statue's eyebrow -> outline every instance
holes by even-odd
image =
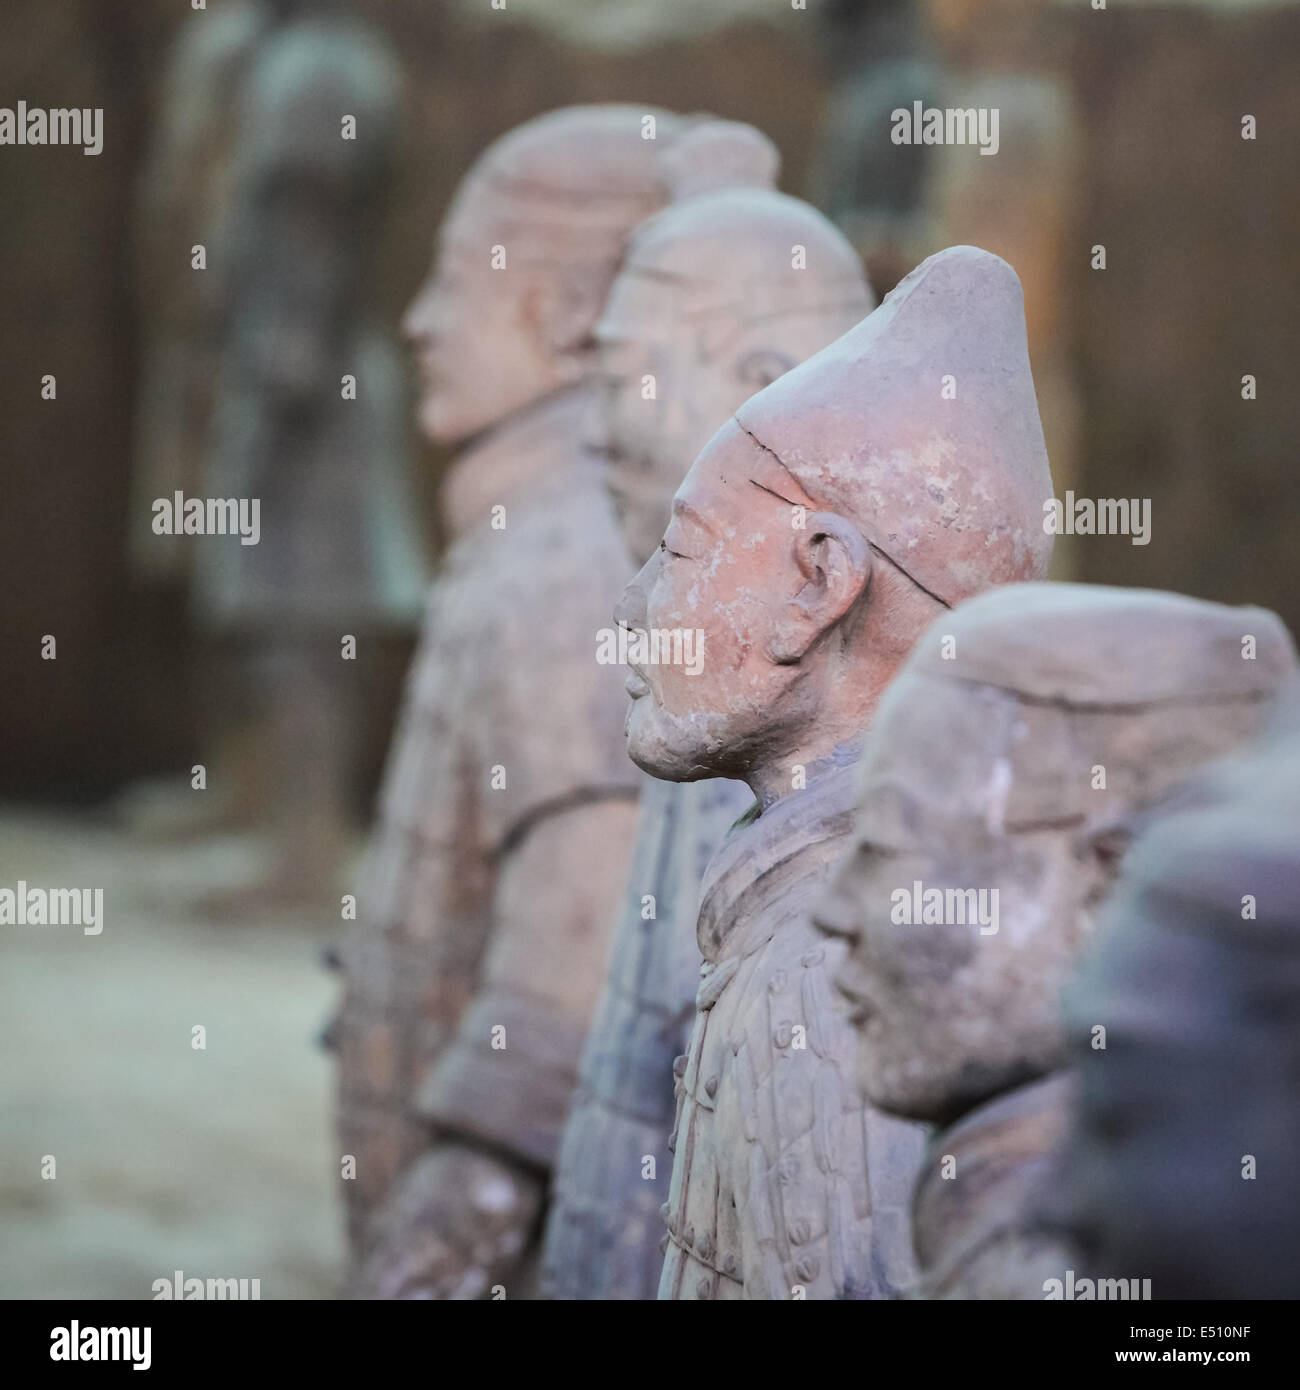
[[[674,517],[682,516],[697,525],[705,529],[709,529],[708,524],[704,516],[689,503],[680,497],[674,497],[672,504],[671,512]]]
[[[782,494],[750,477],[749,482],[791,507],[801,507],[807,510],[814,510],[816,505],[803,488],[799,481],[776,452],[763,442],[737,418],[733,416],[734,421],[762,453],[765,457],[770,458],[782,477],[788,480],[796,490],[802,494],[804,500],[798,503],[792,502]]]
[[[677,286],[691,284],[691,277],[686,273],[643,263],[625,265],[619,272],[620,278],[629,279],[638,278],[661,284]]]
[[[755,487],[781,501],[790,507],[801,506],[806,507],[807,503],[796,503],[785,497],[781,494],[752,478],[748,480]]]

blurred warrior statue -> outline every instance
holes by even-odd
[[[422,599],[424,572],[409,486],[410,453],[400,359],[372,308],[371,244],[396,140],[397,68],[372,31],[326,11],[276,29],[261,48],[239,100],[240,123],[225,217],[210,258],[225,322],[211,437],[202,480],[207,498],[258,499],[261,533],[255,545],[227,535],[197,537],[194,597],[198,624],[243,688],[221,694],[254,729],[253,775],[261,781],[256,803],[270,810],[277,860],[264,890],[294,898],[330,892],[340,850],[351,732],[352,657],[376,634],[415,622]]]
[[[658,152],[672,138],[673,117],[644,107],[598,106],[564,109],[530,121],[491,145],[467,175],[442,227],[434,269],[406,321],[423,375],[422,428],[432,440],[461,446],[442,493],[450,546],[433,589],[388,768],[353,934],[345,946],[346,989],[339,1021],[339,1124],[343,1151],[356,1165],[346,1189],[355,1293],[368,1297],[477,1298],[497,1286],[527,1297],[535,1269],[537,1225],[606,960],[608,933],[627,875],[640,779],[621,741],[623,667],[597,661],[599,634],[631,566],[605,491],[602,465],[581,442],[595,383],[591,334],[634,227],[667,199]]]
[[[237,0],[217,11],[193,13],[183,25],[167,69],[157,124],[139,192],[136,278],[144,349],[138,416],[129,542],[132,561],[141,576],[156,583],[185,581],[190,576],[194,545],[182,536],[155,534],[151,524],[153,499],[198,492],[211,415],[213,383],[219,358],[219,309],[215,268],[195,269],[193,247],[208,245],[227,197],[238,121],[236,99],[273,20],[269,6]]]
[[[1069,1047],[1079,1075],[1078,1130],[1067,1147],[1065,1188],[1084,1273],[1094,1278],[1149,1278],[1156,1299],[1294,1299],[1300,1296],[1300,1186],[1295,1177],[1300,1144],[1300,754],[1300,689],[1291,689],[1289,706],[1260,747],[1218,767],[1133,824],[1137,838],[1102,923],[1097,948],[1068,994]]]
[[[745,399],[857,323],[874,303],[857,257],[842,236],[809,205],[773,191],[779,155],[754,127],[707,120],[684,137],[665,157],[675,202],[639,227],[596,332],[604,389],[597,408],[593,444],[609,461],[609,483],[626,541],[640,563],[655,549],[669,517],[673,493],[693,458]],[[754,799],[745,783],[720,778],[678,783],[652,779],[642,791],[637,839],[601,1001],[583,1055],[580,1090],[565,1130],[545,1242],[544,1293],[563,1299],[654,1298],[663,1262],[663,1223],[657,1209],[667,1196],[671,1160],[668,1144],[675,1108],[672,1060],[687,1048],[701,961],[696,935],[701,875],[729,828]]]
[[[1060,1202],[1057,1164],[1071,1116],[1073,1085],[1061,1008],[1062,988],[1089,940],[1125,852],[1128,818],[1200,766],[1252,736],[1296,660],[1288,633],[1275,616],[1160,592],[1039,583],[1006,588],[964,604],[927,633],[882,703],[859,794],[856,845],[818,919],[854,944],[838,979],[859,1032],[858,1076],[869,1100],[896,1115],[938,1124],[913,1200],[913,1231],[924,1296],[936,1299],[1062,1298],[1072,1270],[1081,1273]],[[1117,1033],[1140,1015],[1111,1007],[1089,1020]],[[1129,1260],[1104,1275],[1150,1277],[1150,1267]],[[1256,659],[1243,660],[1245,637],[1257,643]],[[1119,1076],[1124,1055],[1104,1063]]]

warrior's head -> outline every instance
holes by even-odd
[[[1207,762],[1253,736],[1296,659],[1290,636],[1276,615],[1159,592],[1066,584],[1012,585],[964,604],[930,628],[884,698],[862,764],[855,841],[816,917],[825,928],[851,939],[851,952],[838,980],[860,1032],[859,1081],[870,1100],[899,1114],[926,1120],[947,1120],[997,1093],[1065,1065],[1061,993],[1112,884],[1127,843],[1127,819]]]
[[[840,233],[812,206],[774,191],[779,155],[764,135],[748,125],[703,119],[665,151],[664,164],[674,202],[638,228],[596,330],[603,390],[593,417],[592,444],[609,459],[608,481],[629,547],[641,563],[662,537],[672,497],[687,468],[717,428],[752,395],[855,325],[874,304],[858,258]]]
[[[291,398],[309,399],[347,366],[340,354],[341,338],[351,330],[364,296],[366,258],[357,253],[375,224],[395,150],[400,72],[386,44],[368,27],[350,21],[298,23],[273,30],[248,76],[240,101],[240,133],[225,212],[226,244],[216,266],[232,306],[233,334],[239,365],[249,379]]]
[[[633,671],[628,750],[642,768],[671,781],[730,775],[748,781],[764,805],[795,786],[794,769],[819,761],[861,736],[884,689],[918,636],[943,609],[995,583],[1043,577],[1051,545],[1041,523],[1043,501],[1052,490],[1027,353],[1020,283],[1006,262],[974,248],[956,247],[924,261],[859,325],[747,401],[705,446],[677,493],[662,544],[624,594],[615,615],[633,629],[694,628],[704,633],[705,663],[698,677],[667,664]]]
[[[425,433],[436,442],[456,443],[555,391],[582,381],[593,370],[592,332],[634,227],[666,201],[667,191],[658,156],[676,121],[664,111],[627,105],[596,105],[564,108],[532,120],[501,137],[482,154],[464,180],[441,229],[432,273],[407,312],[404,328],[415,350],[424,384],[420,416]]]

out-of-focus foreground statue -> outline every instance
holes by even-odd
[[[854,847],[817,917],[852,940],[852,952],[838,979],[859,1036],[858,1076],[869,1100],[895,1114],[938,1124],[914,1198],[914,1235],[925,1297],[1042,1299],[1079,1264],[1061,1225],[1055,1164],[1069,1121],[1073,1077],[1068,1067],[1060,996],[1110,888],[1125,846],[1124,818],[1255,732],[1280,684],[1296,665],[1290,637],[1275,615],[1151,591],[1045,584],[1011,588],[975,599],[931,627],[884,700],[863,769]]]
[[[641,107],[568,108],[526,123],[491,146],[466,177],[442,229],[434,272],[408,313],[407,326],[424,378],[421,423],[430,439],[462,446],[442,492],[446,526],[453,539],[434,587],[395,742],[346,960],[346,993],[339,1025],[341,1143],[357,1164],[347,1193],[356,1291],[370,1297],[476,1297],[503,1283],[510,1298],[529,1294],[538,1217],[607,957],[607,937],[626,880],[640,778],[621,745],[622,669],[597,662],[598,633],[630,568],[597,461],[580,443],[594,387],[591,334],[634,227],[667,199],[658,159],[673,118]]]
[[[203,490],[209,498],[257,499],[259,518],[252,543],[230,535],[196,537],[194,597],[199,627],[240,686],[220,692],[224,724],[253,728],[259,804],[270,816],[276,859],[259,899],[269,892],[295,897],[331,894],[342,848],[352,731],[357,725],[347,645],[416,621],[425,574],[409,489],[409,455],[400,363],[389,336],[375,316],[364,248],[375,228],[396,137],[397,67],[370,29],[327,12],[278,27],[264,43],[242,91],[227,215],[207,273],[218,278],[225,326]]]
[[[1300,1190],[1295,1167],[1300,1145],[1300,1055],[1297,1047],[1300,983],[1300,691],[1293,704],[1270,738],[1247,757],[1221,765],[1135,827],[1139,834],[1101,921],[1097,947],[1067,994],[1070,1056],[1079,1074],[1076,1132],[1066,1151],[1070,1216],[1085,1278],[1146,1278],[1156,1299],[1294,1299],[1300,1296]]]
[[[1021,289],[1009,265],[974,248],[958,247],[925,261],[859,326],[755,396],[709,442],[678,491],[663,545],[628,588],[617,617],[641,631],[697,630],[705,635],[703,671],[633,661],[628,750],[645,770],[675,782],[720,776],[745,779],[759,800],[710,862],[703,887],[697,940],[704,958],[691,1045],[678,1066],[680,1086],[661,1298],[891,1297],[912,1277],[906,1208],[921,1149],[921,1131],[864,1108],[852,1079],[853,1034],[832,1003],[829,979],[842,953],[813,927],[808,911],[851,829],[853,763],[881,694],[917,638],[942,610],[992,583],[1039,576],[1050,553],[1040,516],[1051,487],[1026,353]]]
[[[704,121],[664,156],[675,202],[639,228],[596,331],[604,388],[594,422],[593,445],[609,459],[609,481],[624,536],[639,563],[657,547],[684,471],[717,428],[751,395],[859,322],[874,303],[857,257],[842,236],[809,205],[773,191],[779,157],[769,141],[751,126]],[[564,1133],[544,1251],[544,1291],[555,1298],[654,1298],[663,1264],[663,1222],[657,1210],[667,1195],[672,1156],[667,1147],[675,1106],[672,1062],[687,1046],[701,961],[695,933],[701,873],[730,826],[754,799],[744,783],[719,779],[687,783],[648,780],[642,793],[637,839],[602,996],[583,1056],[580,1089]]]

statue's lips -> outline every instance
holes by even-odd
[[[650,686],[638,672],[631,670],[625,682],[625,688],[629,696],[635,701],[650,693]]]
[[[845,1016],[852,1027],[859,1028],[877,1012],[872,1003],[845,983],[843,979],[837,978],[834,984],[845,1006]]]
[[[412,355],[414,359],[418,375],[423,382],[431,385],[435,383],[442,374],[439,370],[438,355],[433,348],[422,347],[416,350]]]

